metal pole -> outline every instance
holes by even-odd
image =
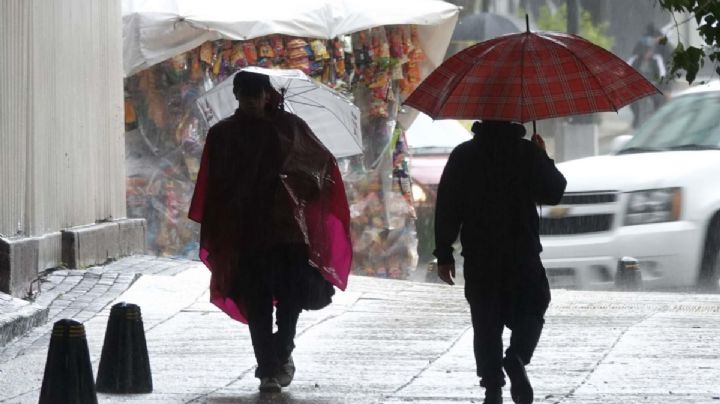
[[[571,34],[579,34],[579,28],[580,12],[579,7],[578,0],[567,0],[567,32]]]

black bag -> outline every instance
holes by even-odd
[[[299,284],[299,298],[302,308],[306,310],[319,310],[329,305],[332,301],[332,297],[335,293],[334,286],[321,275],[318,269],[309,265],[303,265],[302,275]]]

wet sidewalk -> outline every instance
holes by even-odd
[[[293,384],[278,395],[259,395],[253,374],[254,360],[247,327],[229,319],[207,301],[208,271],[197,262],[137,256],[86,271],[56,271],[43,284],[45,304],[49,307],[49,322],[0,348],[0,403],[37,403],[53,321],[71,317],[85,324],[93,369],[96,373],[110,307],[118,300],[138,304],[142,310],[154,384],[153,394],[123,395],[97,394],[101,403],[481,403],[482,392],[477,385],[472,356],[472,333],[462,287],[351,276],[348,292],[337,293],[331,306],[323,310],[301,314],[294,356],[298,370]],[[720,399],[720,295],[619,292],[587,292],[554,290],[544,336],[528,371],[535,385],[537,403],[718,403]],[[506,387],[506,403],[511,403]]]

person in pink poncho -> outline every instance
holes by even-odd
[[[282,110],[282,100],[266,75],[242,71],[234,77],[233,90],[240,105],[234,115],[217,123],[208,132],[189,215],[192,220],[201,223],[200,258],[211,271],[210,293],[212,302],[234,319],[248,324],[257,363],[256,375],[260,380],[260,392],[277,392],[291,383],[295,370],[292,358],[297,321],[302,309],[317,309],[329,303],[335,286],[342,290],[346,289],[352,254],[349,233],[349,211],[344,188],[335,158],[320,142],[305,122],[295,115]],[[273,305],[277,306],[276,316],[277,332],[273,334]]]

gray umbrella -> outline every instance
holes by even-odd
[[[502,35],[520,32],[525,30],[525,22],[519,18],[511,16],[482,12],[461,18],[456,26],[452,36],[452,41],[466,41],[479,42]]]

